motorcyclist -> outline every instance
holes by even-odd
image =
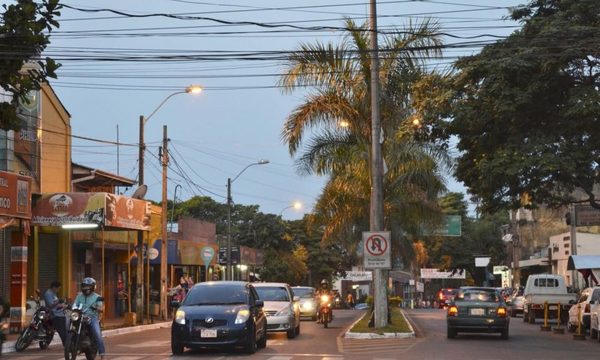
[[[61,283],[57,281],[53,281],[51,284],[49,289],[44,293],[43,298],[46,306],[51,312],[52,325],[59,335],[63,346],[64,346],[66,338],[66,319],[64,309],[66,305],[60,301],[58,297],[58,293],[61,287]]]
[[[321,308],[321,302],[322,304],[321,298],[324,294],[325,295],[329,296],[330,302],[333,301],[333,293],[329,288],[328,280],[324,279],[320,281],[320,287],[318,288],[316,292],[317,304],[318,304],[317,311],[317,323],[321,322],[320,312]],[[334,309],[331,309],[330,314],[331,318],[329,319],[331,320],[333,316],[332,311]]]
[[[90,325],[91,333],[95,340],[98,347],[98,351],[101,359],[105,359],[105,347],[100,328],[100,314],[103,310],[103,302],[97,299],[101,296],[94,292],[96,286],[96,282],[92,277],[87,277],[82,280],[81,287],[81,291],[75,299],[74,303],[82,305],[84,310],[84,314],[90,317],[91,320]]]

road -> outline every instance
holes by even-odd
[[[375,360],[410,359],[420,360],[431,359],[524,359],[528,360],[541,359],[580,359],[595,358],[600,351],[600,343],[591,340],[581,341],[574,341],[571,334],[559,335],[540,331],[539,325],[524,324],[521,318],[512,319],[510,329],[510,340],[501,340],[497,334],[469,335],[461,335],[456,339],[446,340],[445,314],[443,310],[428,310],[412,310],[407,312],[415,327],[417,338],[410,339],[357,340],[343,338],[343,333],[362,312],[345,310],[337,311],[335,320],[327,330],[311,321],[302,321],[301,334],[297,339],[288,340],[284,334],[270,334],[267,347],[250,356],[237,352],[222,352],[213,350],[193,351],[189,350],[176,359],[242,359],[249,358],[259,360],[297,360],[301,359],[340,360],[370,359]],[[125,335],[114,336],[105,339],[110,360],[138,360],[175,359],[170,352],[170,329],[160,329]],[[37,360],[62,360],[62,348],[53,347],[44,351],[33,348],[19,354],[4,354],[4,359]]]

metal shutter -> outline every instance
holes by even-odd
[[[58,236],[55,234],[49,234],[39,233],[39,247],[38,288],[43,291],[49,287],[52,281],[58,280]]]

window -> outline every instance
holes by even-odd
[[[186,306],[203,305],[213,305],[246,304],[248,301],[248,290],[241,286],[221,286],[218,285],[214,286],[194,286],[187,295],[182,305]]]
[[[288,291],[285,287],[279,287],[275,286],[271,287],[263,286],[255,287],[260,299],[264,301],[283,301],[287,302],[291,301]]]
[[[564,248],[569,248],[570,246],[570,244],[564,244]]]
[[[547,278],[539,278],[534,280],[534,286],[539,287],[558,287],[558,281],[557,279]]]
[[[457,300],[462,301],[473,301],[494,302],[499,302],[500,298],[497,292],[495,291],[483,289],[463,289],[465,290],[460,290],[457,296]]]

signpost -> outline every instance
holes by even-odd
[[[208,272],[210,264],[215,255],[215,251],[212,247],[208,246],[206,246],[201,249],[201,256],[203,260],[205,268],[205,273],[206,281],[209,281],[209,276]]]
[[[444,223],[441,227],[432,231],[429,229],[423,229],[423,235],[430,236],[448,236],[457,237],[462,235],[462,219],[460,215],[446,215]]]
[[[367,269],[391,269],[390,232],[363,232],[363,241],[364,267]]]

